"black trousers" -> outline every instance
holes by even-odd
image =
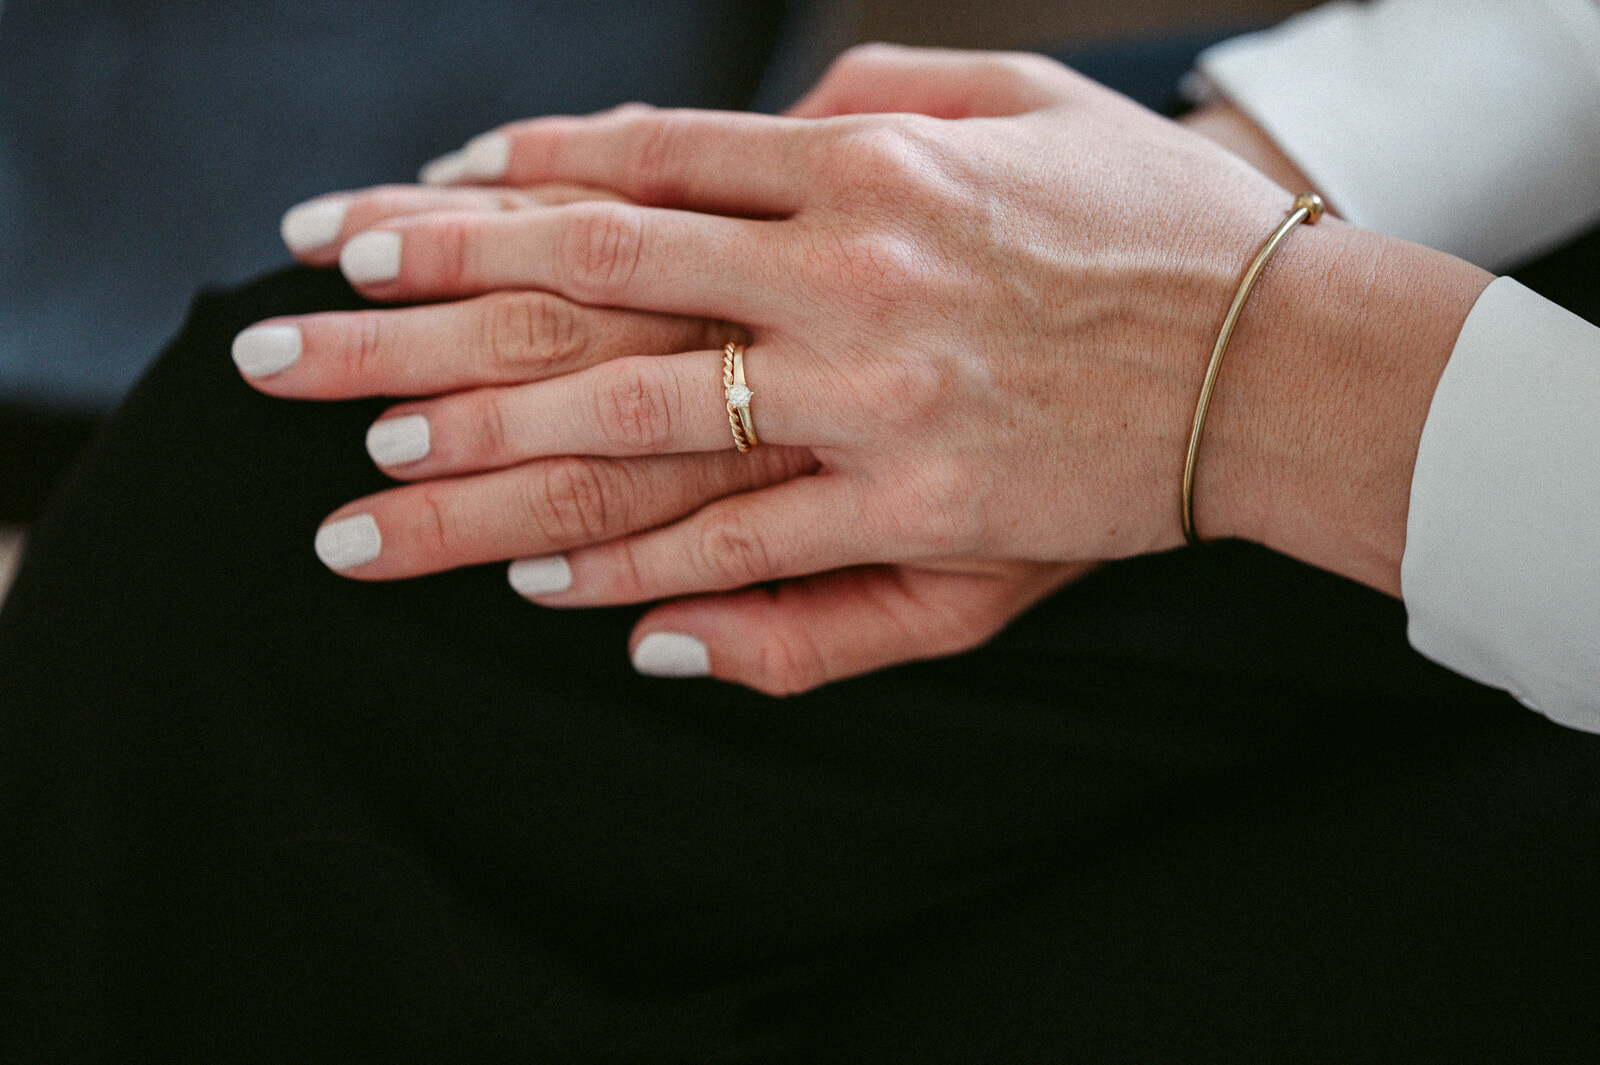
[[[311,555],[311,533],[329,509],[385,483],[362,454],[362,433],[382,403],[294,404],[263,397],[242,384],[226,353],[234,333],[262,317],[360,305],[334,273],[296,270],[196,302],[187,325],[87,455],[36,529],[0,630],[0,842],[3,846],[0,1055],[6,1060],[206,1061],[835,1062],[1588,1060],[1594,1051],[1600,952],[1600,738],[1567,731],[1412,654],[1398,603],[1261,550],[1230,544],[1111,565],[1041,605],[977,653],[892,670],[782,702],[709,681],[664,682],[633,675],[623,649],[633,611],[545,612],[514,597],[497,566],[375,587],[332,576]],[[1528,281],[1572,301],[1597,244],[1589,237],[1528,272]]]

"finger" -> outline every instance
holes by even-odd
[[[735,446],[728,413],[721,351],[702,351],[679,355],[630,357],[604,363],[588,370],[516,387],[474,390],[391,408],[370,429],[367,440],[373,460],[397,477],[420,479],[509,466],[535,458],[559,455],[627,456],[727,450]],[[833,444],[834,439],[813,440],[806,430],[807,405],[800,398],[821,395],[795,359],[768,358],[766,350],[752,349],[746,357],[746,378],[754,395],[750,408],[761,444]]]
[[[658,110],[638,104],[594,116],[541,118],[513,124],[473,139],[452,163],[429,173],[431,179],[448,184],[471,180],[519,186],[556,182],[609,188],[639,203],[758,217],[792,214],[804,200],[803,167],[796,165],[807,143],[803,125],[772,116],[695,110]]]
[[[432,395],[488,385],[520,383],[560,375],[628,355],[667,353],[717,347],[743,336],[742,331],[717,321],[582,306],[550,293],[508,290],[460,302],[403,308],[329,313],[267,320],[245,330],[234,340],[233,355],[242,373],[260,390],[289,398],[336,399],[383,395],[393,396]]]
[[[629,460],[561,458],[470,477],[405,486],[350,503],[330,516],[316,533],[315,548],[320,560],[340,574],[364,580],[396,579],[485,562],[544,555],[605,540],[672,521],[713,499],[773,484],[814,468],[814,460],[804,450],[773,448],[760,455],[677,456]]]
[[[1079,568],[1040,564],[978,563],[952,570],[894,566],[863,567],[781,582],[774,587],[677,600],[652,609],[638,623],[630,640],[630,656],[637,671],[653,676],[676,677],[709,675],[776,696],[798,694],[831,682],[900,664],[961,653],[983,644],[1025,608],[1068,580]]]
[[[980,52],[869,43],[846,51],[835,61],[815,87],[784,113],[793,117],[815,119],[850,114],[907,112],[951,119],[1010,116],[1059,103],[1075,90],[1079,77],[1053,60],[1031,53]]]
[[[371,297],[388,301],[449,299],[509,288],[532,288],[555,292],[581,303],[750,322],[760,320],[764,286],[756,269],[780,252],[772,224],[621,204],[580,204],[496,214],[436,214],[398,219],[355,237],[344,246],[339,263],[348,280]]]
[[[321,196],[289,208],[280,223],[280,234],[290,252],[308,265],[327,266],[335,264],[343,244],[351,237],[385,221],[410,215],[445,212],[496,212],[534,206],[551,206],[587,200],[617,200],[615,193],[563,185],[514,190],[474,188],[450,189],[395,185]]]
[[[671,525],[568,553],[571,585],[559,593],[539,596],[537,601],[548,606],[594,606],[653,601],[683,595],[730,590],[774,580],[877,562],[872,531],[876,525],[863,487],[841,475],[824,472],[716,502]]]

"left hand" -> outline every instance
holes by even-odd
[[[1025,608],[1088,567],[1018,562],[949,561],[917,565],[861,567],[780,584],[771,589],[681,599],[654,609],[641,620],[632,643],[653,632],[689,633],[706,648],[713,675],[779,695],[904,661],[956,652],[980,644]],[[650,355],[697,336],[708,345],[707,324],[696,320],[583,308],[551,296],[506,291],[459,303],[388,312],[316,316],[295,321],[305,338],[303,356],[292,372],[255,380],[257,386],[280,395],[316,399],[375,394],[455,392],[458,406],[478,409],[501,393],[493,387],[555,376],[631,353]],[[900,100],[878,99],[880,108],[922,92],[916,106],[945,113],[956,107],[1011,111],[1039,97],[1030,77],[1060,70],[1036,57],[994,57],[978,64],[954,54],[875,48],[848,52],[801,106],[814,116],[834,107],[874,106],[874,94],[894,90]],[[296,251],[312,264],[333,263],[350,236],[403,217],[435,213],[512,212],[535,206],[617,197],[617,193],[543,185],[520,190],[383,188],[337,198],[343,224],[328,242]],[[423,484],[342,507],[329,521],[357,513],[375,514],[385,530],[384,560],[350,574],[366,578],[401,576],[493,556],[498,538],[488,531],[463,541],[457,557],[440,553],[428,536],[410,545],[408,500],[427,518],[423,489],[437,471],[432,457],[391,470],[397,475]],[[565,318],[565,357],[553,362],[521,329],[494,325],[531,301],[549,310],[538,321]],[[493,483],[471,478],[443,482],[446,491],[485,498],[476,509],[493,511]],[[368,337],[376,343],[359,362],[338,356],[339,336]],[[514,336],[519,353],[509,358],[475,355],[483,342]],[[473,435],[436,423],[433,433],[442,451]],[[451,474],[496,462],[468,460],[458,447]],[[386,417],[413,413],[415,406],[402,406]],[[331,213],[319,200],[313,217]],[[575,348],[579,335],[589,342],[585,351]]]
[[[347,246],[351,278],[376,299],[442,299],[515,286],[553,291],[585,304],[725,319],[747,327],[755,338],[747,357],[758,430],[768,443],[810,448],[823,466],[818,474],[726,499],[666,527],[569,553],[573,587],[543,600],[557,606],[634,602],[723,590],[850,567],[972,557],[1086,563],[1179,544],[1174,493],[1197,379],[1240,267],[1288,205],[1282,189],[1216,146],[1061,68],[1051,67],[1054,85],[1015,116],[948,121],[901,114],[811,120],[633,109],[596,118],[539,120],[504,130],[505,181],[523,186],[552,180],[613,189],[635,204],[582,204],[492,216],[403,218]],[[704,351],[592,369],[522,389],[502,409],[501,450],[473,462],[506,465],[549,454],[642,455],[728,448],[718,353]],[[447,396],[416,408],[433,423],[471,433],[472,409]],[[350,269],[365,240],[403,249],[387,276]],[[1202,524],[1218,536],[1234,518],[1202,484]],[[579,405],[594,394],[631,397],[626,404]],[[1224,485],[1226,457],[1215,454],[1205,469]]]
[[[347,274],[372,297],[404,300],[456,298],[507,288],[540,288],[586,304],[733,320],[755,335],[747,360],[763,441],[811,449],[821,473],[721,500],[663,528],[567,552],[573,585],[539,602],[576,606],[691,596],[647,614],[636,633],[685,632],[710,649],[711,671],[771,691],[792,691],[891,662],[949,652],[984,640],[1023,608],[1096,561],[1178,543],[1172,487],[1199,366],[1239,264],[1284,205],[1282,192],[1231,156],[1047,60],[879,50],[843,63],[797,110],[812,115],[865,102],[874,83],[903,103],[953,115],[1000,114],[1010,118],[943,121],[900,115],[815,122],[631,108],[595,118],[522,123],[490,138],[508,184],[558,182],[611,189],[636,205],[583,204],[489,216],[427,216],[386,221],[375,238],[403,248],[393,277],[363,273],[359,255],[346,250]],[[473,426],[484,408],[467,393],[410,405],[444,439],[494,439],[494,454],[475,449],[462,469],[496,468],[557,454],[624,456],[726,449],[730,444],[716,351],[607,364],[519,389],[496,404],[496,433]],[[788,578],[774,590],[705,595]],[[951,564],[974,556],[1017,561]],[[429,477],[456,472],[431,461]]]

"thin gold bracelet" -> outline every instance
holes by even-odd
[[[1315,224],[1323,215],[1325,206],[1321,198],[1313,193],[1305,193],[1296,197],[1291,211],[1266,240],[1244,274],[1222,326],[1208,365],[1194,415],[1182,482],[1181,505],[1181,524],[1185,540],[1192,545],[1202,543],[1195,529],[1193,491],[1198,455],[1210,402],[1226,351],[1242,310],[1257,280],[1270,258],[1292,229],[1300,223]]]

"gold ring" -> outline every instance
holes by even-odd
[[[746,383],[743,362],[745,346],[736,342],[730,342],[724,347],[723,360],[723,380],[726,404],[730,426],[737,450],[743,454],[759,443],[750,409],[753,393]]]

